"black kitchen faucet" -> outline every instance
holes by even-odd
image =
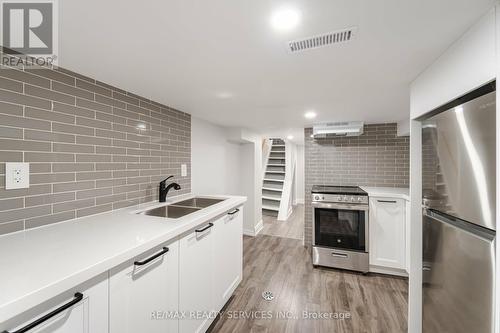
[[[167,180],[174,177],[173,175],[160,182],[159,187],[159,202],[166,202],[166,199],[167,195],[171,188],[173,188],[176,190],[180,190],[181,188],[182,187],[178,184],[174,182],[170,183],[167,187],[166,184]]]

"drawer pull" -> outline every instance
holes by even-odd
[[[213,223],[209,223],[208,225],[200,229],[196,229],[195,232],[200,233],[205,231],[214,226],[214,224]]]
[[[239,212],[240,210],[237,208],[232,211],[228,212],[228,215],[233,215]]]
[[[377,200],[378,202],[383,203],[394,203],[394,204],[398,202],[394,200]]]
[[[149,258],[142,261],[136,261],[135,260],[134,265],[138,266],[142,266],[165,254],[169,251],[169,248],[167,247],[163,247],[163,250],[160,252],[154,255]]]
[[[23,333],[27,332],[46,321],[58,314],[71,307],[79,302],[83,299],[83,294],[79,292],[78,292],[74,294],[74,299],[58,308],[40,318],[25,326],[16,331],[11,332],[5,331],[2,333]]]
[[[347,254],[332,252],[332,256],[335,257],[344,258],[348,258],[348,255]]]

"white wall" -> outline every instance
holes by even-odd
[[[239,195],[243,194],[242,188],[240,182],[240,172],[241,166],[240,162],[241,148],[239,144],[228,141],[229,134],[226,128],[212,124],[204,120],[193,117],[192,122],[191,154],[192,190],[193,194],[216,194]]]
[[[256,206],[257,202],[255,195],[256,187],[254,178],[255,176],[255,169],[252,167],[255,163],[255,148],[253,143],[241,144],[242,153],[240,158],[241,184],[242,192],[246,193],[247,199],[246,207],[249,208],[244,210],[244,221],[243,225],[244,233],[248,235],[252,235],[256,234],[255,229],[255,225],[260,221],[260,217],[257,214],[257,210]]]
[[[192,193],[202,195],[240,195],[248,197],[244,212],[244,233],[250,235],[256,235],[262,228],[261,188],[262,180],[261,176],[262,168],[262,145],[261,138],[246,130],[222,127],[198,118],[192,117],[192,124],[191,155]]]
[[[262,184],[262,136],[243,128],[232,128],[228,130],[229,141],[240,144],[240,170],[241,188],[242,194],[246,196],[248,200],[245,207],[244,218],[244,233],[248,235],[255,235],[263,228],[262,215],[262,202],[261,198],[262,192],[261,188]]]
[[[296,162],[295,185],[295,204],[304,204],[305,186],[305,178],[304,149],[304,145],[297,145],[296,154]]]
[[[438,107],[479,87],[495,79],[497,70],[496,33],[496,13],[494,8],[473,26],[442,55],[423,72],[416,79],[411,85],[410,100],[410,108],[411,118],[415,119]],[[410,190],[411,196],[410,255],[409,276],[409,308],[408,331],[412,333],[422,333],[422,254],[421,177],[421,135],[420,123],[412,119],[411,126]],[[500,297],[497,289],[497,304],[500,304]],[[496,333],[500,333],[497,317]],[[500,253],[499,247],[497,247],[497,258]]]
[[[496,44],[495,9],[489,12],[457,41],[450,46],[448,50],[424,71],[411,85],[411,118],[414,119],[446,103],[459,97],[492,80],[496,77]]]

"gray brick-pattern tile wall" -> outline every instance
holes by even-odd
[[[363,135],[356,137],[344,137],[315,139],[311,138],[312,128],[305,128],[305,245],[309,247],[312,243],[312,221],[311,190],[313,185],[377,186],[384,187],[409,187],[409,137],[397,137],[397,124],[393,123],[381,124],[365,125]]]
[[[168,175],[173,175],[183,189],[175,194],[189,193],[191,188],[191,118],[188,114],[64,69],[39,69],[21,70],[2,67],[0,71],[0,234],[8,233],[121,208],[157,199],[157,184]],[[5,162],[30,162],[30,189],[5,190]],[[181,164],[187,164],[188,177],[180,177]]]

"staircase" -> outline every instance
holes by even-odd
[[[262,191],[262,211],[264,215],[277,216],[280,209],[280,207],[285,179],[286,167],[285,142],[281,139],[272,139],[272,144],[264,175]]]

